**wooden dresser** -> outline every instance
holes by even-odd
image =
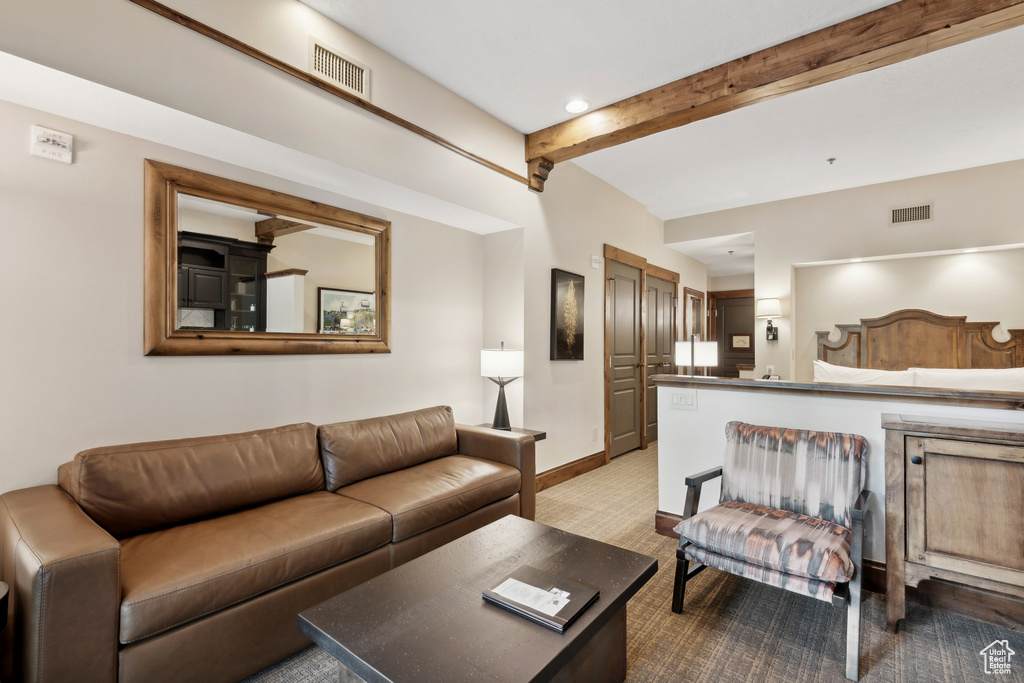
[[[937,579],[1024,599],[1024,466],[1024,426],[1020,425],[884,414],[881,423],[886,432],[886,543],[887,629],[894,633],[905,614],[905,586],[917,586],[921,580]]]

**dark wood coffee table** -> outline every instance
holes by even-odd
[[[339,680],[395,683],[507,681],[623,681],[626,673],[626,602],[657,572],[656,559],[510,515],[303,612],[298,615],[299,630],[339,661]],[[494,587],[513,570],[525,563],[600,589],[600,597],[562,635],[482,600],[482,589]]]

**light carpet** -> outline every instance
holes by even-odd
[[[676,541],[653,532],[658,503],[657,444],[619,457],[608,465],[538,494],[536,521],[658,558],[658,574],[628,603],[627,678],[628,683],[645,683],[685,681],[739,683],[819,683],[845,680],[845,612],[828,604],[709,569],[688,583],[683,615],[670,612]],[[884,599],[868,592],[862,607],[861,680],[868,682],[1024,681],[1024,637],[1018,632],[910,603],[898,635],[885,632]],[[320,648],[312,647],[249,679],[252,683],[309,682],[324,683],[337,681],[337,663]],[[1012,658],[1010,675],[986,675],[981,651],[995,640],[1006,640],[1019,659]]]

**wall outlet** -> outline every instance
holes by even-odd
[[[599,433],[599,428],[595,426],[592,430],[592,442],[596,442],[598,441]]]
[[[775,366],[773,365],[766,365],[766,374],[771,375],[775,374]]]

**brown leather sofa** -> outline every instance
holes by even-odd
[[[533,519],[535,502],[534,443],[532,437],[454,424],[451,408],[437,407],[399,415],[320,426],[307,423],[232,435],[126,445],[84,451],[58,470],[58,484],[7,492],[0,499],[0,578],[10,585],[10,622],[3,635],[3,681],[231,681],[243,678],[311,644],[297,631],[296,613],[510,513]]]

